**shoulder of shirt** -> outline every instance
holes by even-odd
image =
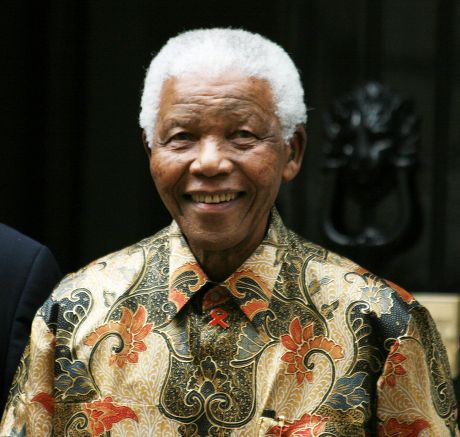
[[[353,271],[362,269],[359,265],[346,257],[338,254],[306,239],[290,229],[287,229],[288,233],[288,252],[294,256],[299,256],[311,263],[327,265],[331,265],[338,269],[346,271]]]
[[[298,258],[300,262],[307,263],[305,271],[308,278],[305,282],[307,287],[314,283],[317,288],[312,292],[320,297],[322,293],[325,301],[330,300],[330,287],[334,286],[337,297],[351,294],[351,300],[367,300],[367,289],[377,288],[375,292],[394,299],[402,304],[411,304],[411,306],[420,306],[409,292],[389,280],[382,278],[344,256],[340,255],[317,244],[311,242],[300,236],[293,231],[288,229],[287,237],[288,241],[287,249],[288,257],[292,259]]]
[[[75,272],[66,275],[52,293],[51,298],[56,301],[69,296],[76,290],[81,289],[89,289],[94,293],[95,290],[117,294],[124,292],[139,276],[146,265],[147,259],[152,256],[152,252],[157,252],[161,251],[164,256],[166,254],[165,247],[169,245],[169,227],[166,227],[152,236],[145,238],[134,244],[109,254],[97,259]]]

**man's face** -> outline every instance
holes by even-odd
[[[236,75],[227,75],[216,78],[192,75],[184,77],[167,79],[163,87],[150,156],[150,170],[159,193],[169,212],[179,225],[194,252],[235,250],[252,252],[264,237],[270,210],[275,200],[282,180],[288,180],[294,178],[289,158],[291,146],[283,141],[279,120],[274,112],[271,89],[265,81]]]

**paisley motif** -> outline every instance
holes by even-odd
[[[422,435],[433,436],[456,435],[456,409],[445,352],[430,316],[409,294],[337,255],[304,240],[285,228],[275,209],[266,238],[252,256],[228,279],[217,285],[208,279],[194,258],[176,224],[128,248],[101,259],[65,279],[40,310],[34,322],[30,344],[23,356],[0,428],[0,435],[105,435],[113,437],[128,435],[197,436],[319,436]],[[218,308],[225,316],[225,324],[212,323],[212,311]]]

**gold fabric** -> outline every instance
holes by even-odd
[[[429,314],[406,291],[366,271],[350,261],[306,241],[286,228],[274,209],[267,237],[247,261],[223,283],[212,284],[196,261],[176,224],[130,247],[96,261],[64,279],[35,317],[30,343],[23,355],[0,427],[0,436],[211,436],[456,436],[456,409],[445,350]]]

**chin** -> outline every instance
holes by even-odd
[[[236,246],[237,242],[232,239],[227,238],[223,238],[222,232],[217,234],[205,235],[195,235],[191,238],[187,237],[189,244],[196,250],[201,250],[205,252],[213,252],[224,251]]]

